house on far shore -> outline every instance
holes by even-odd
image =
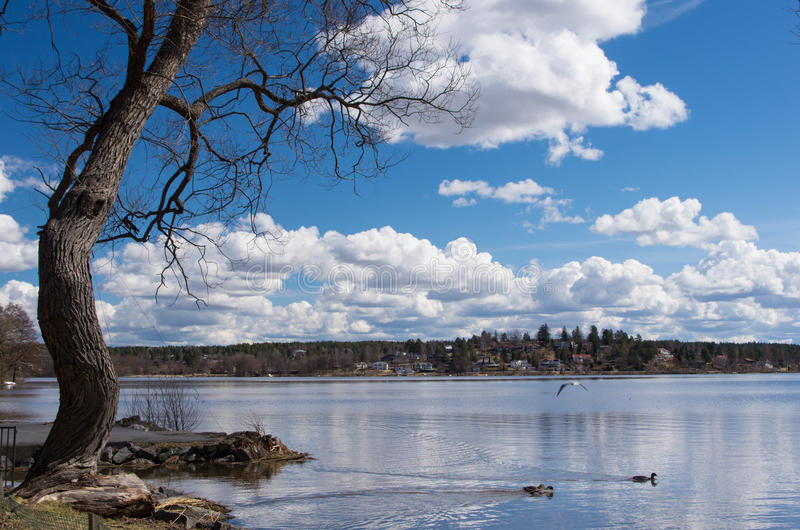
[[[554,370],[558,371],[561,370],[561,361],[557,359],[545,359],[540,362],[540,369],[545,370]]]
[[[674,357],[672,353],[668,350],[662,347],[663,348],[658,348],[656,356],[657,359],[662,362],[671,362]]]
[[[432,372],[434,371],[432,363],[428,362],[418,362],[414,364],[414,369],[420,372]]]
[[[300,349],[296,349],[291,352],[292,359],[297,359],[298,357],[302,357],[306,355],[306,350]]]
[[[586,365],[590,364],[592,359],[590,354],[573,354],[572,359],[573,363],[577,365]]]
[[[383,361],[377,361],[379,362],[374,362],[372,366],[372,369],[378,371],[382,371],[389,370],[389,365],[387,362]]]
[[[355,370],[364,370],[368,369],[369,366],[368,363],[361,361],[363,362],[357,362],[355,365]]]
[[[513,370],[531,370],[535,368],[526,360],[512,360],[509,367]]]

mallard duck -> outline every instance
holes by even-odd
[[[544,484],[540,484],[537,486],[527,486],[522,489],[531,496],[538,496],[545,495],[552,498],[555,489],[551,486],[545,486]]]
[[[657,474],[655,473],[651,473],[651,474],[648,478],[648,476],[639,475],[631,477],[630,480],[631,480],[635,482],[653,482],[656,480]]]

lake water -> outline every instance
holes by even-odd
[[[190,382],[199,393],[204,412],[200,430],[243,430],[249,412],[262,416],[268,431],[280,437],[292,449],[310,452],[317,460],[278,467],[209,467],[166,475],[161,469],[141,474],[148,481],[214,499],[232,508],[238,524],[259,528],[575,527],[668,527],[731,528],[800,527],[800,376],[794,374],[581,378],[588,391],[573,386],[554,396],[562,381],[555,378],[521,378],[197,379]],[[37,381],[0,394],[0,416],[43,422],[54,418],[58,396],[54,381]],[[526,496],[521,488],[541,483],[555,486],[553,498]],[[633,474],[659,475],[656,485],[626,481]],[[123,380],[123,396],[139,383]]]

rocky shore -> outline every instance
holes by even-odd
[[[263,435],[249,430],[222,436],[216,440],[196,442],[126,442],[116,447],[110,443],[103,450],[99,465],[106,466],[144,467],[166,465],[179,465],[189,463],[243,463],[256,461],[265,462],[301,461],[307,459],[309,454],[290,450],[279,439],[268,434]]]
[[[149,486],[130,471],[158,467],[172,469],[207,464],[237,465],[242,464],[300,462],[309,458],[308,453],[291,450],[275,436],[252,431],[244,431],[233,433],[184,433],[165,430],[132,417],[118,421],[114,433],[101,454],[97,473],[68,489],[43,496],[36,502],[54,502],[67,504],[78,510],[109,517],[125,516],[150,518],[186,528],[206,528],[223,529],[236,528],[224,522],[230,518],[226,508],[209,500],[184,495],[179,492]],[[20,451],[24,456],[15,463],[23,469],[33,463],[37,449],[41,444],[39,426],[22,428],[20,440],[27,451]],[[123,433],[130,434],[128,441],[120,439]]]

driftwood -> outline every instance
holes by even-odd
[[[38,499],[37,502],[53,501],[65,503],[79,510],[95,513],[102,516],[113,517],[119,516],[142,517],[151,515],[155,508],[155,501],[150,491],[145,483],[135,475],[126,473],[114,475],[90,475],[75,484],[73,488],[46,495]]]

